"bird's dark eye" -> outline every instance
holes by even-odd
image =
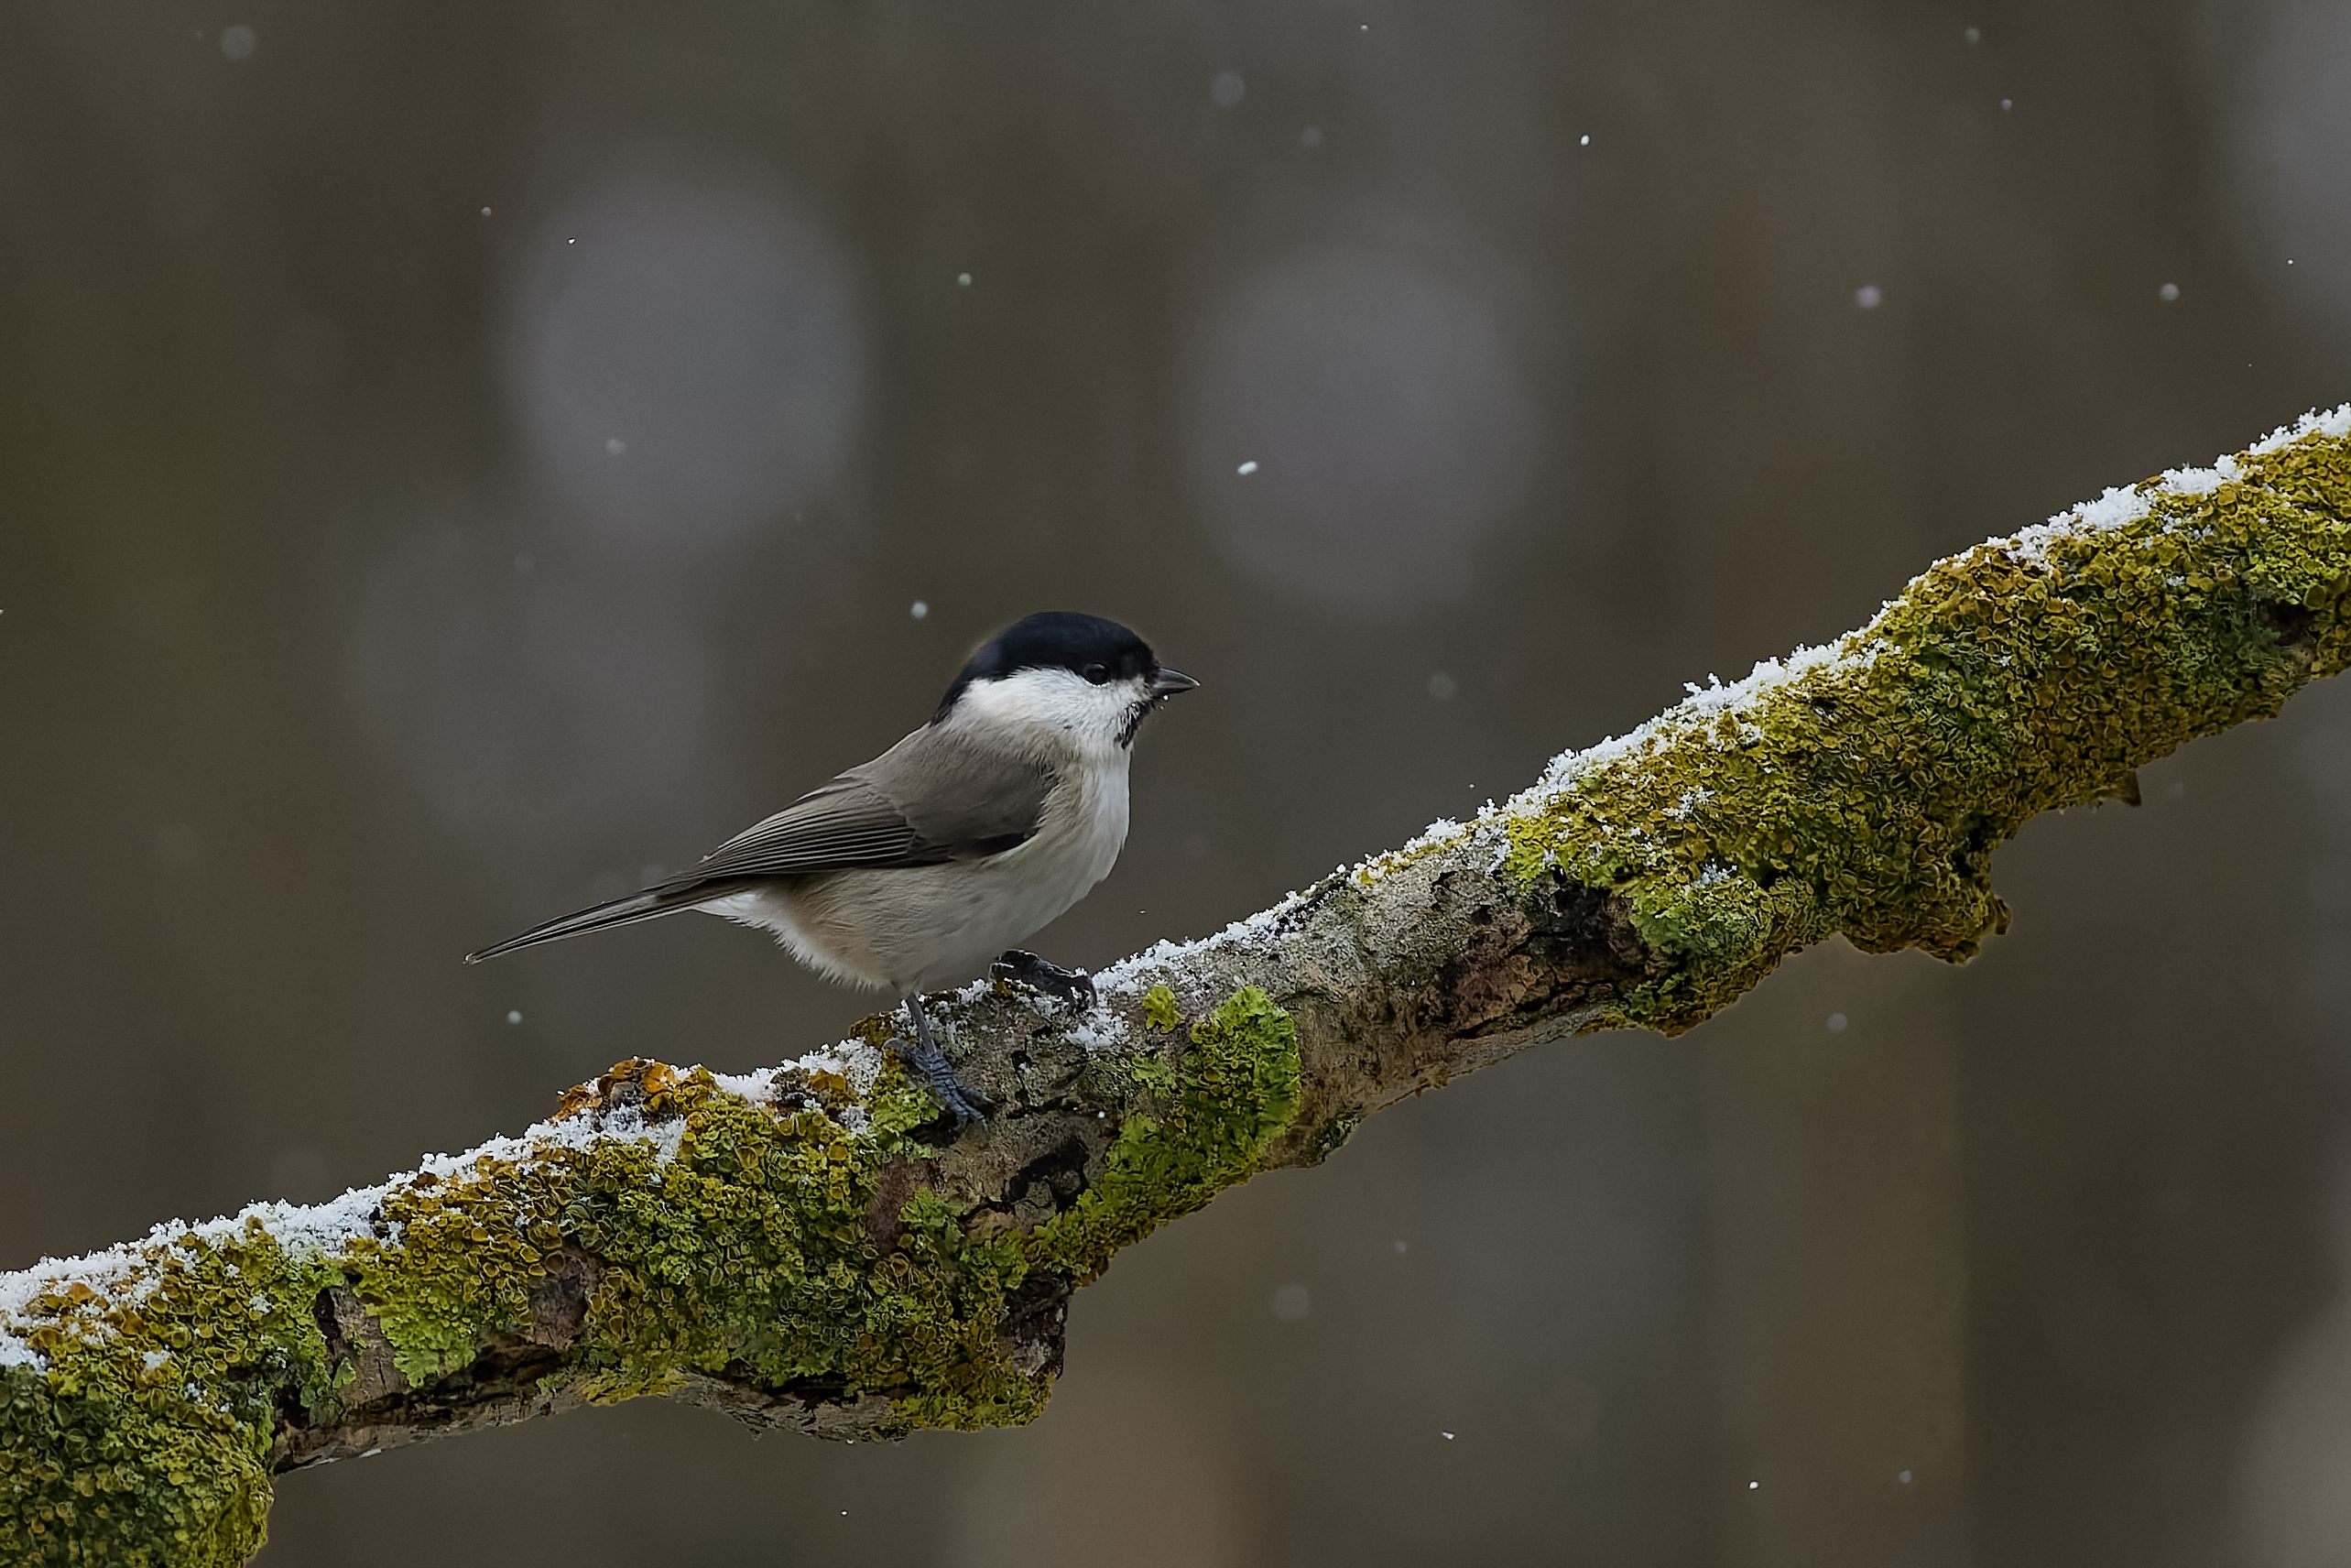
[[[1090,663],[1083,668],[1081,672],[1084,679],[1091,683],[1100,685],[1106,683],[1110,678],[1110,672],[1105,665],[1099,663]]]

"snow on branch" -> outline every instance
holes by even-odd
[[[1964,959],[2008,917],[1989,881],[1992,851],[2035,813],[2132,793],[2133,769],[2200,735],[2274,713],[2296,689],[2351,661],[2351,407],[2313,417],[2210,467],[2170,472],[1931,566],[1865,627],[1691,696],[1627,735],[1559,757],[1525,792],[1368,859],[1203,941],[1161,944],[1104,973],[1099,1007],[1075,1015],[1009,987],[973,985],[947,1003],[963,1077],[1001,1107],[989,1126],[951,1143],[938,1109],[882,1050],[888,1020],[797,1062],[740,1076],[634,1060],[569,1093],[545,1123],[317,1206],[273,1204],[0,1277],[0,1560],[24,1563],[234,1564],[260,1546],[275,1474],[419,1439],[653,1392],[713,1404],[754,1423],[852,1438],[1029,1420],[1059,1374],[1066,1303],[1125,1247],[1259,1171],[1321,1160],[1371,1111],[1535,1043],[1600,1027],[1690,1028],[1754,985],[1785,954],[1827,937]]]

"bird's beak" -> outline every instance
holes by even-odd
[[[1151,677],[1150,691],[1152,697],[1162,699],[1194,689],[1200,684],[1198,681],[1175,670],[1160,667]]]

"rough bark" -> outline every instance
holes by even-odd
[[[1931,567],[1862,630],[1693,697],[1629,736],[1559,758],[1534,787],[1467,824],[1447,823],[1201,942],[1162,945],[1102,975],[1103,1007],[1080,1016],[1010,988],[974,988],[944,1005],[962,1073],[1001,1107],[989,1127],[950,1143],[937,1109],[878,1049],[889,1021],[796,1063],[740,1078],[635,1061],[575,1091],[531,1131],[310,1209],[277,1204],[0,1278],[0,1558],[12,1563],[237,1563],[260,1544],[275,1471],[651,1391],[715,1405],[752,1423],[855,1438],[1029,1420],[1059,1374],[1067,1301],[1125,1246],[1260,1171],[1324,1159],[1368,1113],[1538,1042],[1599,1027],[1689,1028],[1732,1000],[1792,950],[1835,934],[1873,952],[1912,946],[1960,960],[2008,918],[1988,880],[1991,851],[2034,814],[2128,792],[2133,769],[2202,735],[2273,713],[2297,688],[2351,661],[2351,408],[2311,419],[2210,469],[2171,473]]]

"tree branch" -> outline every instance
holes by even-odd
[[[569,1094],[550,1122],[321,1206],[258,1205],[225,1221],[158,1226],[144,1241],[0,1277],[0,1558],[11,1563],[235,1563],[261,1543],[274,1473],[419,1439],[656,1391],[719,1406],[753,1423],[852,1438],[1029,1420],[1060,1368],[1066,1302],[1123,1247],[1261,1170],[1320,1161],[1370,1112],[1538,1042],[1603,1027],[1689,1028],[1731,1001],[1791,951],[1834,934],[1873,952],[1916,946],[1957,961],[2008,919],[1988,881],[1991,851],[2038,811],[2092,803],[2189,739],[2275,713],[2297,688],[2351,661],[2351,408],[2311,419],[2213,468],[2170,474],[1933,565],[1860,631],[1704,691],[1627,736],[1562,758],[1514,800],[1340,874],[1204,942],[1161,945],[1101,975],[1102,1007],[1077,1017],[1011,989],[974,986],[948,1005],[963,1074],[1003,1108],[987,1128],[947,1146],[937,1109],[879,1049],[889,1022],[793,1063],[740,1077],[634,1061]]]

